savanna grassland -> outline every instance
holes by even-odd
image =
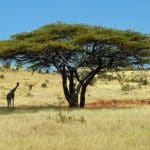
[[[0,74],[0,134],[0,150],[44,150],[75,150],[79,149],[84,150],[150,150],[150,105],[137,106],[121,108],[117,107],[109,108],[99,108],[95,109],[93,108],[77,109],[71,110],[67,108],[63,94],[61,84],[61,79],[59,74],[55,73],[48,74],[34,73],[32,76],[32,72],[22,70],[18,71],[1,69]],[[145,99],[150,101],[150,85],[140,85],[134,81],[131,85],[126,86],[129,82],[124,85],[125,88],[121,90],[120,83],[116,80],[107,81],[105,80],[99,80],[93,85],[88,88],[86,96],[86,103],[102,100],[106,101],[114,99],[123,100],[133,99],[140,100]],[[5,98],[8,91],[15,86],[16,82],[20,82],[20,85],[16,92],[15,103],[15,109],[6,109],[6,100]],[[134,73],[126,72],[129,77]],[[63,106],[60,106],[60,102],[64,101]],[[139,72],[134,72],[135,76],[139,74]],[[30,85],[34,86],[30,90]],[[150,72],[146,72],[149,76]]]

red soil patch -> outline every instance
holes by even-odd
[[[88,102],[85,106],[85,108],[124,108],[133,107],[145,105],[150,105],[150,99],[146,99],[148,100],[100,100],[95,102],[89,103]],[[57,108],[58,108],[58,106],[52,105],[37,106],[29,105],[21,105],[17,106],[17,108],[22,109],[32,109],[30,110],[35,109],[35,110],[42,109]],[[66,105],[65,107],[67,107]]]
[[[86,104],[86,108],[104,108],[119,107],[131,107],[143,105],[150,105],[150,100],[113,100],[105,101],[107,100],[103,101],[105,100],[101,100],[99,101]]]

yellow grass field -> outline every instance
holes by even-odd
[[[65,99],[63,93],[61,81],[61,77],[59,74],[53,73],[48,74],[44,74],[34,73],[32,76],[32,72],[29,72],[22,70],[18,72],[13,71],[4,69],[0,71],[0,76],[3,75],[5,79],[1,78],[0,79],[0,90],[1,88],[0,97],[0,106],[6,106],[6,95],[9,90],[13,88],[16,84],[16,82],[20,82],[20,85],[16,92],[15,101],[15,106],[24,105],[45,105],[58,104],[58,96],[62,97],[62,98],[65,102]],[[141,88],[137,88],[134,90],[128,92],[128,94],[127,94],[120,90],[121,88],[119,82],[116,80],[108,82],[104,81],[98,80],[95,84],[94,86],[89,86],[87,90],[86,96],[86,100],[87,104],[89,102],[101,100],[124,99],[122,100],[131,99],[150,99],[150,85],[146,86],[144,86]],[[28,86],[26,85],[33,84],[35,83],[37,83],[36,84],[31,91],[30,91]],[[44,83],[48,86],[44,88],[40,86]],[[146,72],[146,73],[150,78],[150,72]],[[130,72],[126,72],[126,74],[130,74]],[[136,71],[134,75],[138,74]]]
[[[119,108],[106,108],[96,109],[92,108],[78,109],[71,110],[67,108],[58,107],[60,98],[65,101],[62,90],[61,83],[61,79],[59,74],[44,74],[34,73],[32,77],[32,72],[22,71],[0,70],[0,90],[1,88],[0,97],[0,150],[79,150],[77,149],[86,150],[150,150],[150,107],[149,105],[133,107]],[[86,103],[102,100],[119,99],[119,100],[138,99],[145,99],[150,100],[150,86],[148,85],[133,90],[126,93],[120,90],[120,86],[117,80],[108,82],[99,80],[95,85],[88,88],[86,96]],[[9,90],[15,86],[16,82],[20,82],[20,85],[16,92],[15,103],[15,109],[6,109],[6,95]],[[29,91],[28,84],[33,84],[36,83],[32,90]],[[48,87],[40,87],[44,82]],[[127,74],[131,74],[128,71]]]

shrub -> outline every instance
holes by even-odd
[[[25,95],[28,97],[33,97],[33,94],[29,92]]]
[[[7,63],[3,65],[4,68],[8,69],[12,68],[11,67],[10,63]]]
[[[137,75],[130,80],[132,82],[134,82],[138,83],[142,86],[143,84],[145,86],[149,84],[148,79],[148,77],[144,75]]]
[[[48,69],[44,72],[47,74],[49,74],[49,70]]]
[[[47,88],[47,84],[46,83],[42,83],[41,86],[43,88]]]
[[[96,77],[92,79],[89,85],[94,86],[97,80],[97,77]]]
[[[145,86],[149,84],[148,79],[146,77],[144,78],[141,77],[139,80],[139,82],[140,84]]]
[[[124,84],[126,85],[121,85],[121,90],[126,92],[130,91],[134,89],[134,88],[135,87],[128,84]]]
[[[5,78],[4,75],[0,75],[0,79],[4,79]]]

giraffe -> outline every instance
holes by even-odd
[[[7,95],[6,97],[7,99],[7,107],[11,107],[11,102],[12,100],[12,105],[14,108],[14,104],[15,92],[19,85],[19,83],[17,82],[15,87],[11,90],[10,91]]]

